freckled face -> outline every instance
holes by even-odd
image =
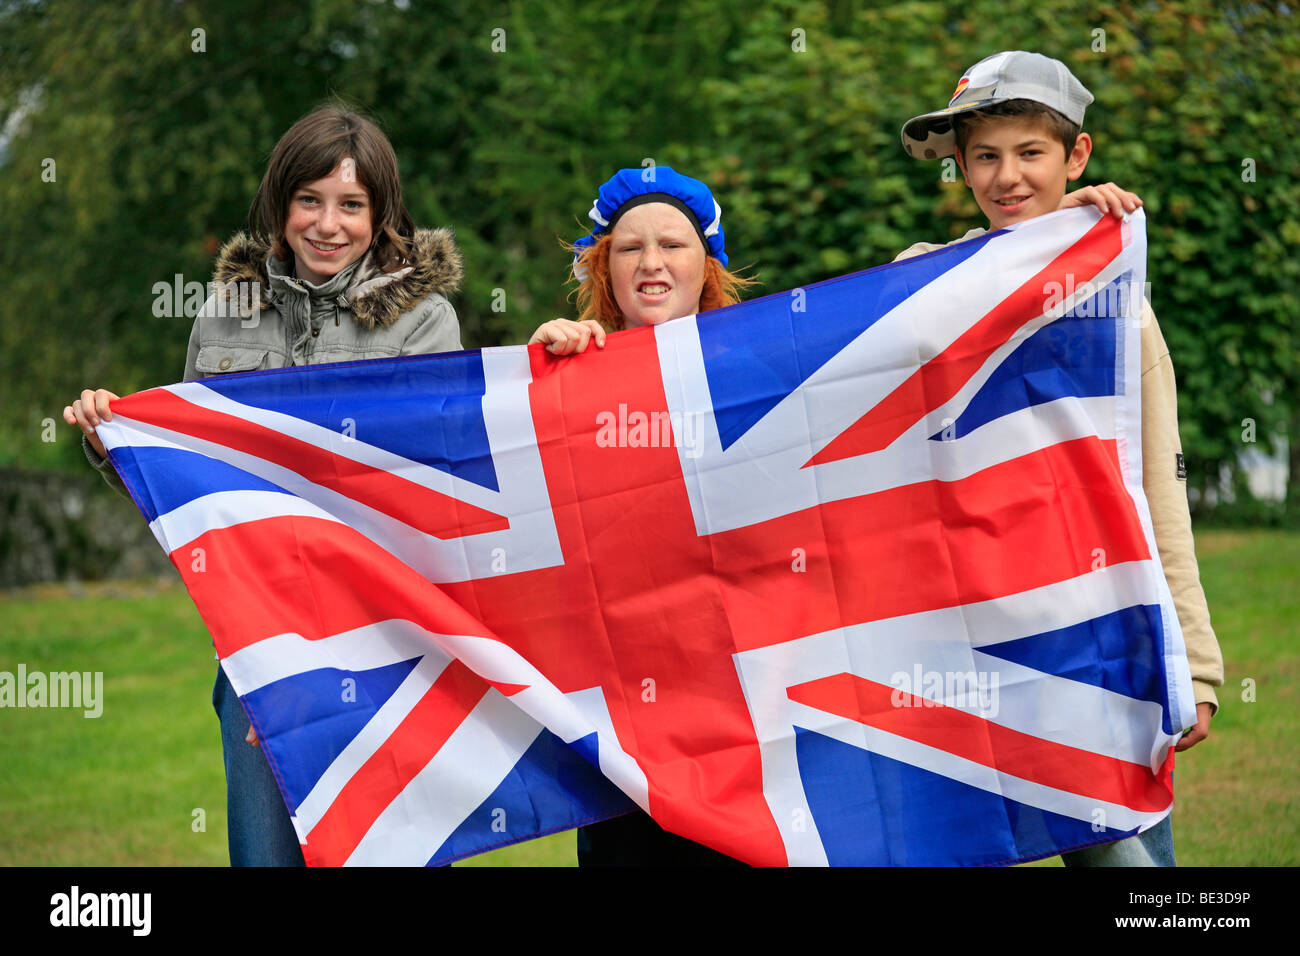
[[[371,198],[365,186],[357,181],[353,161],[344,158],[328,177],[301,185],[291,196],[284,238],[295,255],[295,271],[298,277],[316,284],[324,282],[363,256],[369,248],[373,235]]]
[[[615,298],[628,328],[656,324],[698,312],[704,282],[706,253],[693,225],[679,209],[666,203],[651,202],[633,208],[620,218],[611,233],[610,276]]]

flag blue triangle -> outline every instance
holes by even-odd
[[[543,730],[497,789],[472,812],[429,860],[432,866],[528,839],[536,835],[556,832],[618,816],[635,809],[637,805],[599,772],[596,762],[596,733],[567,745],[549,731]]]
[[[415,658],[358,672],[324,667],[269,683],[244,697],[243,702],[256,715],[257,729],[273,759],[290,808],[295,810],[328,767],[402,683],[421,658]]]
[[[994,865],[1054,855],[1063,851],[1117,839],[1129,834],[1034,807],[859,747],[796,726],[796,755],[809,808],[831,865]]]
[[[1126,273],[1066,315],[1038,329],[1006,357],[950,426],[929,437],[936,441],[960,438],[988,422],[1020,410],[1070,396],[1088,397],[1116,394],[1116,353],[1119,343],[1117,324],[1123,317],[1109,314],[1131,277]]]
[[[1053,631],[980,647],[985,654],[1068,679],[1086,683],[1130,697],[1161,704],[1164,709],[1164,728],[1166,733],[1173,733],[1165,688],[1167,677],[1164,665],[1164,634],[1160,607],[1152,605],[1136,605]]]

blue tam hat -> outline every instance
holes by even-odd
[[[625,212],[639,205],[651,202],[663,202],[678,207],[694,226],[706,250],[725,267],[729,261],[725,251],[725,237],[720,223],[722,210],[707,186],[702,182],[680,174],[666,166],[652,166],[641,169],[622,169],[600,187],[597,198],[587,216],[596,224],[591,233],[574,243],[576,264],[578,254],[596,243],[604,233],[609,232]]]

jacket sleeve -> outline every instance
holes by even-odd
[[[418,308],[416,324],[403,342],[400,353],[404,355],[433,353],[462,350],[458,318],[452,306],[441,294],[431,294]]]
[[[83,434],[82,439],[82,448],[90,465],[97,470],[112,489],[124,497],[130,497],[122,480],[108,458],[101,457],[89,443],[88,439]]]
[[[1181,445],[1178,428],[1176,385],[1170,354],[1149,304],[1144,301],[1142,314],[1141,357],[1143,488],[1149,505],[1156,544],[1184,637],[1196,703],[1209,702],[1217,712],[1218,704],[1214,689],[1225,681],[1221,652],[1211,624],[1194,548]]]

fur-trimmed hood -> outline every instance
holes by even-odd
[[[358,325],[367,329],[387,327],[434,292],[448,296],[459,289],[463,273],[462,257],[450,228],[416,229],[412,245],[412,255],[407,265],[393,273],[383,273],[373,261],[373,253],[368,253],[350,280],[344,298]],[[217,283],[258,282],[263,292],[263,305],[273,305],[275,294],[267,266],[270,244],[240,232],[227,241],[219,252],[214,277]]]

